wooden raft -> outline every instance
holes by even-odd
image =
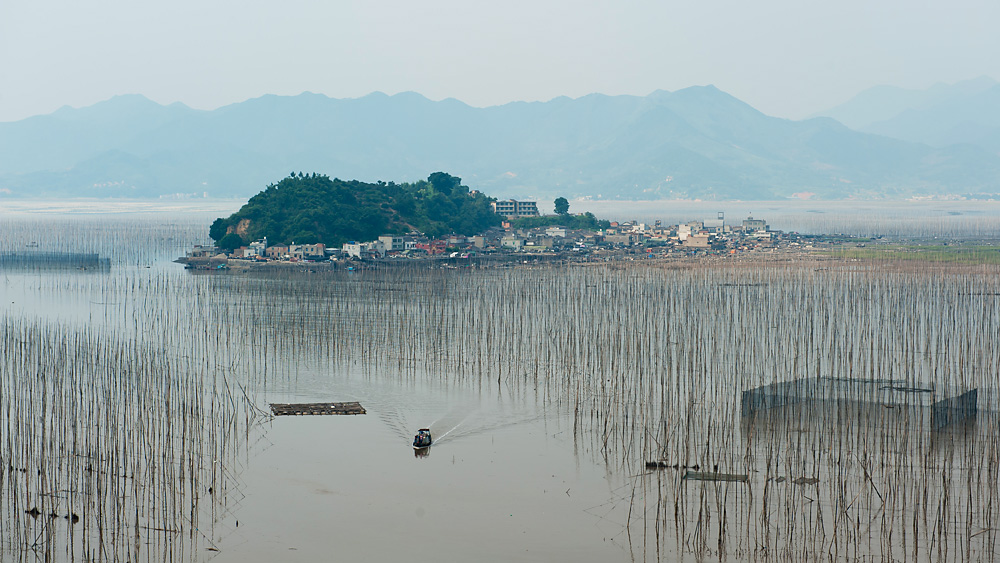
[[[727,482],[749,482],[749,476],[744,474],[733,474],[713,472],[706,472],[688,471],[683,475],[682,480],[718,481]]]
[[[274,403],[270,405],[273,415],[277,416],[288,415],[355,415],[366,414],[366,411],[359,402],[336,402],[332,403],[314,403],[280,404]]]

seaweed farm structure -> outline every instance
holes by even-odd
[[[0,269],[50,270],[63,269],[90,270],[100,270],[105,271],[110,269],[110,259],[101,257],[96,253],[84,253],[41,251],[9,251],[0,253]]]
[[[978,409],[978,388],[961,392],[931,383],[923,386],[916,386],[911,382],[897,379],[883,380],[829,377],[813,377],[761,386],[743,392],[741,398],[741,414],[745,419],[769,414],[772,418],[787,414],[790,409],[806,413],[824,408],[853,407],[856,414],[865,412],[864,407],[870,407],[878,412],[887,409],[911,410],[911,417],[930,430],[939,430],[947,426],[974,420]]]
[[[287,432],[309,424],[387,428],[401,447],[412,426],[401,413],[419,403],[410,390],[442,397],[456,390],[491,401],[502,394],[546,439],[563,441],[556,448],[526,451],[527,458],[548,465],[562,451],[569,467],[597,466],[607,482],[606,503],[592,510],[626,561],[1000,561],[1000,418],[995,399],[1000,373],[1000,269],[993,265],[921,267],[800,258],[722,266],[629,262],[475,270],[403,268],[357,271],[260,270],[246,275],[196,276],[145,266],[156,255],[168,261],[192,232],[185,226],[137,231],[150,244],[131,245],[137,230],[128,225],[113,239],[102,230],[100,252],[116,264],[109,276],[9,274],[4,295],[19,303],[0,316],[0,560],[201,562],[248,539],[249,517],[246,474],[275,410],[290,398],[363,397],[372,417],[280,419]],[[359,521],[383,523],[380,505],[329,502],[329,509]],[[324,524],[338,543],[368,552],[385,548]],[[546,512],[578,494],[560,485],[559,493],[529,499]],[[475,487],[484,511],[511,489]],[[83,245],[90,222],[71,226],[56,238]],[[467,540],[500,549],[508,538],[487,530]],[[337,486],[373,490],[385,483],[376,475]],[[468,471],[469,485],[492,484],[490,472]],[[509,453],[527,445],[498,439],[495,451]],[[25,225],[25,240],[41,240],[46,230]],[[327,403],[297,411],[335,412]],[[22,297],[46,307],[19,308]],[[523,463],[554,477],[555,469]],[[474,443],[467,433],[456,449]],[[367,559],[394,559],[380,552]]]

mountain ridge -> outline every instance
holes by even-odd
[[[951,84],[937,83],[925,89],[906,89],[890,86],[877,86],[861,92],[847,102],[818,114],[832,117],[858,131],[939,147],[966,143],[978,146],[996,154],[1000,154],[1000,84],[990,77],[983,76]]]
[[[155,197],[175,193],[205,193],[221,196],[248,196],[293,170],[373,182],[384,178],[415,182],[435,170],[450,170],[466,179],[469,185],[498,197],[541,198],[560,196],[617,199],[697,198],[710,199],[774,199],[810,192],[821,198],[866,197],[999,192],[1000,157],[976,146],[935,147],[857,132],[828,117],[796,121],[768,116],[728,93],[708,84],[675,91],[658,90],[646,96],[611,96],[600,94],[477,108],[451,98],[435,102],[413,91],[390,95],[378,91],[358,98],[338,99],[306,91],[295,96],[265,95],[208,111],[177,104],[161,105],[139,95],[118,96],[86,108],[62,108],[51,114],[0,124],[0,189],[6,194]]]

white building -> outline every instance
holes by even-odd
[[[348,256],[360,258],[362,254],[364,248],[364,244],[353,241],[351,241],[344,244],[342,248],[342,252]]]
[[[260,241],[251,242],[244,253],[244,257],[249,258],[264,257],[266,254],[267,242],[266,244],[266,238]]]

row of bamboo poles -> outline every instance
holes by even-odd
[[[5,281],[6,292],[42,296],[65,304],[65,309],[39,318],[21,314],[0,317],[0,444],[3,553],[82,560],[198,560],[222,538],[240,495],[239,469],[247,462],[262,404],[269,394],[299,391],[301,373],[358,374],[362,377],[449,385],[515,395],[552,415],[572,419],[577,448],[630,484],[619,509],[634,557],[648,559],[983,561],[997,559],[998,449],[994,396],[1000,363],[1000,281],[994,268],[890,267],[884,263],[780,261],[711,266],[641,263],[457,271],[404,268],[359,272],[296,272],[200,275],[141,265],[147,255],[122,255],[110,275],[21,273]],[[742,390],[810,376],[903,381],[909,386],[953,390],[980,389],[979,422],[932,433],[922,410],[893,404],[854,409],[800,407],[781,416],[747,420],[739,410]],[[745,482],[683,480],[692,470],[747,475]],[[183,236],[168,229],[149,237],[169,252]],[[669,469],[646,471],[648,460],[662,460]]]

